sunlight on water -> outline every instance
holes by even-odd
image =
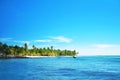
[[[100,57],[98,56],[94,57],[96,56],[92,57],[78,57],[74,59],[75,58],[69,57],[61,57],[45,58],[27,59],[0,59],[0,80],[119,80],[120,78],[120,57],[118,56],[107,56],[109,57],[104,56]]]

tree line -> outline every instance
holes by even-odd
[[[27,43],[24,44],[24,46],[20,46],[16,45],[15,46],[11,45],[8,45],[4,43],[0,42],[0,57],[16,56],[22,57],[27,56],[74,56],[79,53],[74,50],[72,51],[73,50],[68,50],[64,49],[66,50],[54,49],[52,45],[51,47],[38,48],[34,45],[33,44],[32,49],[29,49]]]

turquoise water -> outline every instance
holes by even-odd
[[[26,59],[0,59],[0,80],[120,80],[120,56],[94,56],[92,57],[79,57],[75,58],[69,57],[54,57],[44,58]]]

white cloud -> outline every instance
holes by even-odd
[[[111,48],[118,47],[118,45],[108,44],[95,44],[97,45],[93,45],[97,48]]]
[[[28,45],[32,42],[31,41],[27,41],[21,40],[14,40],[13,42],[25,44],[23,43],[27,43]]]
[[[86,56],[91,55],[120,55],[120,49],[101,49],[91,48],[87,49],[89,48],[85,48],[83,49],[79,49],[79,55],[88,55]]]
[[[12,38],[0,38],[0,41],[5,42],[10,42],[21,43],[25,43],[29,44],[31,42],[29,41],[19,40],[15,40]]]
[[[0,38],[0,41],[11,41],[13,39],[11,38]]]
[[[85,48],[80,47],[82,48],[77,48],[78,52],[79,50],[79,55],[88,55],[86,56],[91,55],[120,55],[120,45],[116,44],[97,44],[95,45],[87,45],[90,47],[83,47]]]
[[[51,42],[51,40],[35,40],[32,42]]]
[[[67,38],[63,36],[58,36],[54,37],[48,37],[48,39],[44,39],[32,40],[24,41],[26,40],[17,40],[10,38],[0,38],[0,41],[5,42],[9,42],[20,43],[24,44],[23,43],[31,44],[29,43],[50,43],[50,42],[54,43],[61,42],[65,43],[69,43],[73,40],[68,38]]]
[[[32,40],[28,41],[20,40],[13,40],[13,42],[17,43],[21,43],[22,44],[27,43],[29,46],[29,44],[38,43],[47,43],[52,41],[50,40]]]
[[[68,38],[67,38],[63,36],[55,36],[57,37],[52,37],[52,39],[59,41],[57,42],[62,42],[69,43],[73,40]]]

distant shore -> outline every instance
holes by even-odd
[[[24,56],[27,57],[73,57],[71,56]]]
[[[0,60],[2,58],[3,59],[4,58],[8,59],[6,58],[44,58],[47,57],[45,58],[50,57],[74,57],[72,56],[8,56],[6,57],[0,56]]]

